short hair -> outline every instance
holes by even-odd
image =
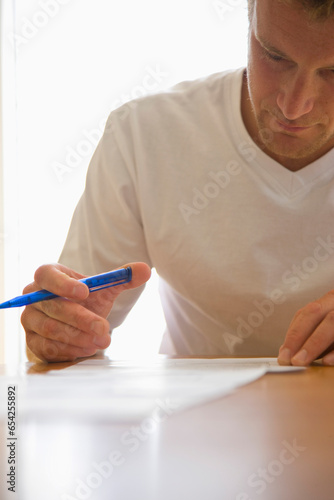
[[[334,15],[334,0],[277,0],[290,5],[300,5],[309,16],[311,20],[318,21],[323,21],[329,18]],[[249,19],[251,19],[253,13],[256,0],[248,0]]]

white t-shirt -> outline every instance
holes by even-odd
[[[297,172],[291,172],[263,153],[252,141],[243,124],[240,108],[243,68],[180,84],[170,90],[136,100],[111,113],[102,139],[93,157],[88,171],[86,189],[77,207],[60,261],[85,274],[96,274],[135,261],[143,261],[155,268],[161,279],[161,298],[168,327],[160,350],[165,353],[276,356],[292,317],[298,309],[332,289],[334,282],[334,150]],[[116,303],[109,318],[112,328],[120,324],[138,297],[141,290],[123,292]]]

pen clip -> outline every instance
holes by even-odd
[[[122,269],[87,278],[80,280],[83,282],[89,287],[90,292],[97,291],[106,288],[108,288],[129,282],[132,278],[132,272],[131,267],[122,268]]]
[[[98,285],[93,287],[89,287],[90,292],[98,291],[99,290],[112,287],[117,285],[124,284],[130,281],[132,279],[130,278],[125,278],[114,282],[105,284],[103,285]]]

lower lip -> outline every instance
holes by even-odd
[[[289,126],[282,123],[278,121],[277,122],[277,123],[281,129],[282,129],[288,132],[295,133],[302,132],[312,127],[299,127]]]

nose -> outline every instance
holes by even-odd
[[[282,88],[278,94],[277,99],[277,104],[285,118],[289,120],[295,120],[311,112],[314,106],[315,98],[315,86],[310,76],[306,75],[299,75],[297,74],[282,84]]]

